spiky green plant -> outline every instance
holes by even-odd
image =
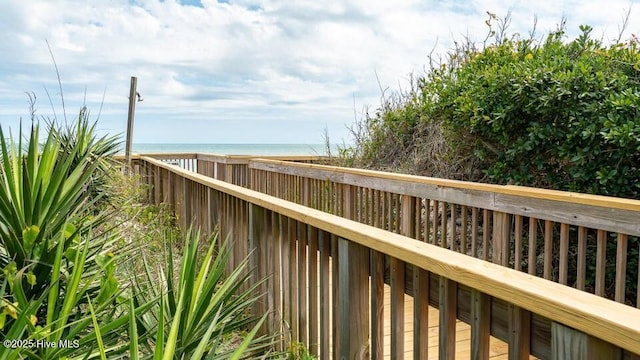
[[[88,190],[91,198],[103,198],[108,197],[109,192],[107,188],[109,181],[108,177],[114,172],[109,170],[116,164],[113,156],[117,153],[121,145],[121,141],[119,135],[105,135],[98,137],[96,127],[98,122],[89,120],[89,112],[86,107],[82,107],[78,114],[77,121],[71,124],[59,125],[54,121],[47,121],[47,129],[52,135],[54,139],[60,146],[61,156],[72,158],[72,166],[87,160],[97,167],[91,176],[88,186]]]
[[[35,123],[31,128],[30,135],[25,145],[21,128],[16,142],[11,135],[7,141],[0,126],[0,148],[2,159],[0,167],[0,268],[11,274],[18,270],[28,268],[28,281],[30,286],[26,289],[26,294],[41,292],[48,284],[49,275],[55,259],[58,243],[62,242],[63,252],[67,251],[74,242],[78,234],[87,229],[98,225],[103,218],[90,215],[87,211],[91,206],[87,187],[98,165],[90,160],[88,155],[82,155],[77,147],[69,150],[72,156],[62,156],[60,145],[51,132],[41,146],[39,142],[39,126]]]
[[[94,305],[100,316],[101,324],[111,324],[102,330],[102,334],[122,333],[118,326],[125,326],[129,320],[116,307],[116,298],[122,291],[115,273],[115,264],[117,257],[126,253],[127,247],[115,248],[120,236],[112,229],[98,229],[107,217],[90,210],[96,204],[87,190],[100,163],[91,159],[91,153],[83,150],[77,143],[63,151],[62,146],[51,131],[42,145],[39,141],[39,126],[34,122],[28,137],[24,137],[20,127],[16,141],[11,135],[7,140],[0,127],[0,250],[0,280],[3,284],[0,296],[0,335],[6,339],[44,341],[57,344],[58,340],[78,340],[81,349],[40,348],[36,349],[0,349],[0,359],[20,357],[25,353],[31,358],[59,358],[67,351],[67,355],[94,348],[96,337],[91,328],[91,318],[88,309]],[[115,346],[120,341],[114,340],[106,343]]]
[[[118,304],[117,299],[126,295],[125,290],[106,286],[103,281],[103,273],[100,268],[109,267],[118,259],[106,253],[101,261],[99,256],[93,258],[89,253],[89,249],[99,243],[105,248],[111,240],[90,234],[78,242],[76,251],[70,256],[62,251],[63,241],[58,242],[49,285],[37,297],[27,298],[25,294],[24,271],[20,271],[11,278],[7,277],[3,280],[9,283],[11,292],[1,291],[0,295],[5,302],[5,310],[10,305],[13,313],[4,330],[4,338],[37,342],[50,345],[23,347],[19,349],[0,348],[0,359],[32,358],[36,359],[85,358],[100,349],[111,357],[121,354],[128,349],[127,339],[122,335],[129,326],[130,318],[129,311],[141,317],[158,301],[153,299],[132,309]],[[68,342],[69,346],[60,346],[61,342]]]
[[[4,339],[36,341],[57,346],[23,347],[19,349],[0,347],[0,359],[44,359],[131,358],[176,359],[181,358],[236,359],[260,356],[268,358],[275,336],[256,336],[264,320],[249,316],[251,305],[257,300],[256,287],[240,290],[249,277],[246,259],[230,276],[224,277],[223,272],[230,253],[225,243],[216,251],[216,237],[202,260],[198,255],[198,232],[190,231],[185,238],[180,270],[175,282],[172,248],[168,248],[163,270],[158,277],[152,276],[153,270],[146,272],[146,281],[137,277],[127,289],[124,279],[116,270],[120,259],[132,259],[136,244],[124,241],[111,214],[96,210],[96,203],[111,191],[108,187],[94,186],[98,171],[109,171],[109,162],[102,158],[110,153],[110,138],[96,139],[95,128],[80,115],[77,126],[67,128],[67,134],[51,125],[45,142],[39,143],[39,126],[34,123],[27,139],[19,130],[17,140],[6,139],[0,126],[0,336]],[[229,345],[229,334],[239,335],[240,340]],[[60,341],[70,341],[71,347],[60,347]]]
[[[149,345],[148,352],[153,352],[153,359],[181,359],[185,358],[202,359],[250,358],[269,353],[275,340],[275,335],[262,336],[256,337],[256,333],[264,321],[266,315],[258,319],[249,316],[252,305],[259,299],[260,295],[256,295],[257,284],[243,291],[242,286],[248,281],[250,274],[247,270],[248,259],[244,260],[232,273],[225,277],[224,270],[231,252],[226,241],[218,246],[217,236],[210,237],[210,246],[205,256],[199,262],[198,255],[199,232],[189,230],[186,234],[177,282],[174,278],[173,251],[168,246],[166,256],[165,267],[157,276],[149,270],[144,278],[138,278],[137,288],[148,289],[139,293],[136,304],[146,303],[146,296],[161,297],[160,304],[139,323],[138,331],[144,333],[155,330],[153,346]],[[242,334],[250,327],[251,329],[240,344],[229,344],[230,334]],[[148,284],[158,282],[166,285],[166,291]]]

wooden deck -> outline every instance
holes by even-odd
[[[456,329],[456,359],[471,359],[470,347],[471,339],[471,335],[470,326],[458,319]],[[429,355],[429,359],[438,359],[438,353],[439,313],[438,309],[430,306],[428,315],[429,319],[429,331],[428,335]],[[412,325],[413,313],[413,298],[409,296],[405,296],[405,348],[404,359],[413,359],[413,329]],[[490,337],[490,359],[508,359],[508,344],[496,338]],[[384,351],[385,359],[391,359],[390,354],[390,340],[391,336],[390,319],[390,311],[384,311]],[[385,310],[391,308],[390,301],[390,287],[385,284],[385,291],[384,304]]]
[[[456,324],[456,359],[471,359],[471,329],[470,325],[462,321],[458,320]],[[413,305],[414,307],[413,297],[405,294],[404,317],[405,315],[404,355],[404,359],[413,359]],[[429,359],[438,359],[439,355],[439,310],[429,305],[429,312],[428,317],[429,321],[428,342],[429,351],[428,355]],[[384,284],[384,344],[383,349],[384,355],[384,359],[391,359],[391,317],[389,309],[391,309],[391,300],[390,298],[391,288],[388,284]],[[491,335],[490,340],[489,358],[496,360],[508,359],[508,344],[492,336]],[[537,359],[536,357],[530,356],[530,359]],[[325,359],[321,354],[320,359]],[[334,357],[331,356],[326,359],[331,359]]]

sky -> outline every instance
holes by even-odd
[[[623,39],[640,33],[640,0],[541,0],[537,1],[471,0],[342,0],[163,0],[0,0],[0,125],[15,132],[21,122],[30,124],[29,94],[36,97],[35,114],[40,119],[74,120],[82,106],[86,106],[101,133],[123,134],[126,130],[130,78],[135,75],[143,101],[136,104],[133,140],[139,143],[269,143],[323,144],[325,131],[332,143],[350,143],[349,127],[367,111],[374,114],[382,96],[407,88],[410,76],[423,74],[430,54],[442,56],[464,37],[482,42],[487,32],[487,11],[502,16],[511,13],[511,33],[528,34],[537,18],[537,33],[541,35],[556,28],[564,16],[570,38],[577,33],[579,24],[588,24],[594,28],[593,34],[607,41],[617,38],[627,9],[632,12]]]

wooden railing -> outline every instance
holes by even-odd
[[[429,303],[439,307],[439,358],[453,358],[456,345],[456,317],[471,324],[471,354],[474,359],[488,359],[490,333],[508,341],[510,358],[522,358],[531,354],[543,358],[610,358],[633,357],[640,353],[640,310],[537,277],[381,229],[188,171],[148,157],[135,159],[135,167],[143,182],[150,184],[149,201],[170,203],[183,226],[192,223],[210,233],[217,225],[221,234],[233,240],[234,252],[229,267],[249,255],[257,276],[252,281],[266,280],[259,289],[265,296],[255,310],[257,314],[269,313],[264,332],[284,331],[293,340],[301,341],[322,359],[382,358],[383,336],[382,311],[391,313],[391,357],[395,359],[404,357],[404,297],[407,292],[414,297],[413,339],[414,359],[425,359],[429,344],[427,324]],[[363,196],[359,185],[340,185],[340,209],[332,202],[333,209],[347,217],[362,218],[359,199]],[[410,235],[416,231],[415,216],[379,215],[374,218],[394,223],[390,226]],[[381,295],[386,276],[391,284],[391,306],[385,310]],[[482,189],[470,189],[460,201],[470,207],[467,199],[474,199]],[[301,191],[304,202],[314,198],[312,186]],[[409,194],[403,197],[401,209],[409,209],[412,202]],[[492,212],[498,192],[486,199]],[[270,186],[283,183],[263,179]],[[253,173],[251,181],[260,179],[261,174]],[[440,195],[452,191],[444,187]],[[408,278],[412,288],[406,288]]]
[[[412,223],[411,230],[402,234],[551,280],[640,308],[640,201],[513,186],[501,186],[318,165],[326,160],[322,157],[311,156],[275,157],[260,160],[250,156],[232,156],[197,154],[161,154],[160,158],[187,169],[344,217],[342,202],[343,186],[356,186],[356,203],[351,219],[400,234],[403,220]],[[278,161],[287,160],[297,163]]]
[[[268,160],[255,159],[250,162],[250,188],[291,201],[433,244],[596,294],[640,308],[640,262],[638,249],[640,245],[640,201],[513,186],[502,186],[405,175],[382,172]],[[346,189],[353,192],[352,209],[347,214],[344,202]],[[607,253],[615,252],[615,263],[607,263]]]
[[[185,169],[207,175],[216,179],[221,180],[244,187],[248,186],[248,164],[250,160],[256,158],[256,156],[246,155],[226,155],[193,153],[159,153],[145,155]],[[287,161],[301,163],[321,163],[325,161],[326,157],[322,156],[306,155],[269,155],[258,157],[263,159]]]

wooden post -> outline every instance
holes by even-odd
[[[457,283],[440,275],[439,290],[439,359],[451,359],[455,357],[456,331],[457,309]]]
[[[489,296],[480,292],[477,290],[471,290],[471,356],[473,359],[484,360],[488,360],[490,351],[490,332],[491,310],[491,301]]]
[[[135,108],[137,88],[137,78],[132,76],[131,79],[129,102],[128,116],[127,129],[125,149],[125,160],[126,164],[125,173],[129,175],[131,164],[131,157],[132,139],[133,127]]]
[[[530,327],[531,317],[529,312],[517,306],[510,304],[508,307],[508,326],[509,332],[508,336],[509,350],[509,359],[516,360],[525,359],[529,359],[530,355],[530,344],[531,332]]]

